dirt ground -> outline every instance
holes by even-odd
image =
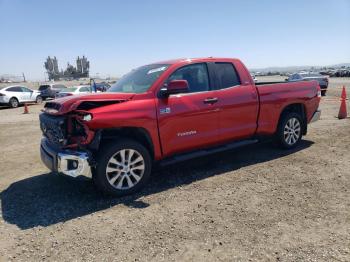
[[[309,127],[309,131],[299,147],[290,151],[282,151],[269,142],[189,161],[156,171],[146,189],[136,195],[120,198],[104,198],[96,193],[89,179],[80,178],[76,179],[50,174],[40,161],[39,146],[41,135],[38,122],[38,115],[42,106],[29,106],[30,114],[22,115],[23,107],[15,109],[0,108],[0,186],[1,196],[0,237],[0,261],[78,261],[236,261],[258,260],[299,261],[350,261],[350,119],[339,120],[335,117],[338,113],[341,87],[345,83],[350,96],[350,79],[330,79],[329,96],[321,99],[322,119]]]

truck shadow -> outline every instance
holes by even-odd
[[[281,150],[277,149],[269,143],[254,145],[209,156],[189,161],[179,164],[160,169],[155,170],[154,174],[146,188],[139,193],[133,195],[120,198],[112,198],[104,197],[95,191],[90,179],[85,178],[71,179],[70,178],[48,173],[32,177],[19,181],[13,183],[5,190],[1,192],[2,210],[2,217],[8,223],[15,224],[21,229],[27,229],[39,226],[48,226],[80,217],[121,204],[134,208],[146,208],[150,205],[139,199],[143,196],[147,196],[209,177],[223,174],[227,172],[237,170],[243,167],[276,159],[296,152],[311,146],[314,142],[303,140],[301,144],[296,148],[292,150]]]

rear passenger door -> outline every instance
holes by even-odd
[[[227,62],[218,62],[216,63],[211,63],[211,67],[215,73],[217,93],[219,112],[219,134],[221,142],[247,138],[254,135],[257,126],[258,106],[258,95],[255,86],[249,83],[242,84],[238,73],[233,63]]]

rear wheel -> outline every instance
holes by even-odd
[[[10,99],[9,102],[10,107],[15,108],[17,108],[19,106],[19,102],[17,98],[14,97]]]
[[[92,170],[94,183],[99,190],[110,195],[121,196],[135,193],[143,187],[149,179],[151,171],[151,158],[149,153],[143,145],[135,141],[127,139],[122,139],[124,140],[105,147],[98,153],[97,162],[97,167]]]
[[[300,115],[292,112],[293,113],[284,113],[278,127],[277,136],[279,143],[283,148],[289,149],[293,148],[299,144],[302,137],[303,124],[302,119]]]
[[[38,97],[37,95],[36,102],[37,104],[41,104],[43,102],[43,98],[39,95]]]

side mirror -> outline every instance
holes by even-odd
[[[289,81],[289,78],[285,78],[285,81]]]
[[[187,80],[172,80],[162,88],[161,88],[160,92],[160,96],[163,97],[167,97],[172,94],[174,94],[185,93],[189,91],[189,88]]]

